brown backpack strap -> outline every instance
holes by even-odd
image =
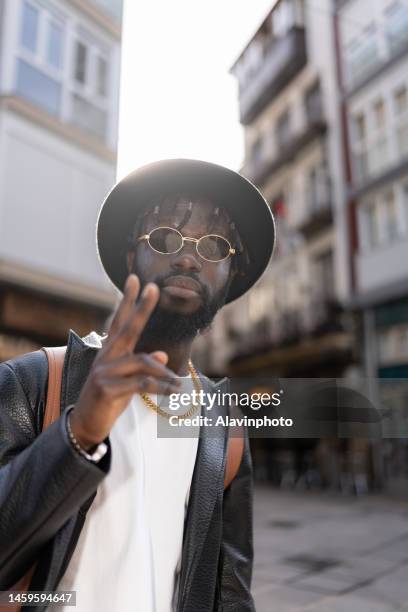
[[[42,347],[48,359],[48,383],[47,398],[44,416],[43,427],[43,431],[47,429],[53,422],[59,418],[60,414],[61,387],[63,366],[67,347],[63,346],[64,347]]]
[[[61,384],[63,367],[66,351],[66,347],[42,347],[48,359],[48,379],[47,398],[43,423],[43,431],[49,427],[53,422],[59,418],[60,413]],[[32,567],[9,590],[28,591],[36,566],[35,562]],[[8,607],[0,605],[0,612],[21,612],[22,607],[18,603],[16,606]]]

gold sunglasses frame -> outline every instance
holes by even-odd
[[[196,247],[196,251],[200,258],[211,263],[219,263],[226,260],[230,256],[234,255],[236,251],[231,245],[229,241],[224,237],[220,235],[214,234],[210,234],[203,236],[199,239],[183,236],[180,231],[175,228],[168,226],[158,226],[150,231],[148,234],[145,234],[137,238],[137,242],[143,240],[147,240],[149,247],[157,253],[163,255],[172,255],[182,250],[184,246],[184,241],[189,241],[195,243]],[[159,251],[152,246],[150,242],[150,234],[159,229],[169,229],[179,234],[182,240],[180,248],[175,251],[171,253],[163,253]],[[219,238],[223,239],[229,246],[229,251],[225,257],[221,259],[217,260],[211,260],[201,255],[198,250],[198,243],[204,238],[213,236]]]

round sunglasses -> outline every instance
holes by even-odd
[[[183,247],[186,240],[195,243],[197,253],[202,259],[212,262],[219,262],[224,260],[231,255],[235,255],[235,250],[226,238],[215,234],[211,234],[203,236],[199,239],[184,236],[175,228],[163,226],[152,229],[148,234],[141,235],[136,241],[146,240],[150,247],[159,254],[174,254],[180,251]]]

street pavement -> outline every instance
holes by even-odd
[[[326,493],[282,491],[264,486],[255,489],[254,526],[255,559],[252,591],[255,599],[257,612],[383,612],[408,610],[408,502],[384,497],[367,495],[359,498]]]

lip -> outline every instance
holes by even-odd
[[[196,281],[192,278],[180,275],[176,275],[169,278],[164,282],[164,287],[171,287],[183,289],[197,294],[201,294],[201,285]]]

